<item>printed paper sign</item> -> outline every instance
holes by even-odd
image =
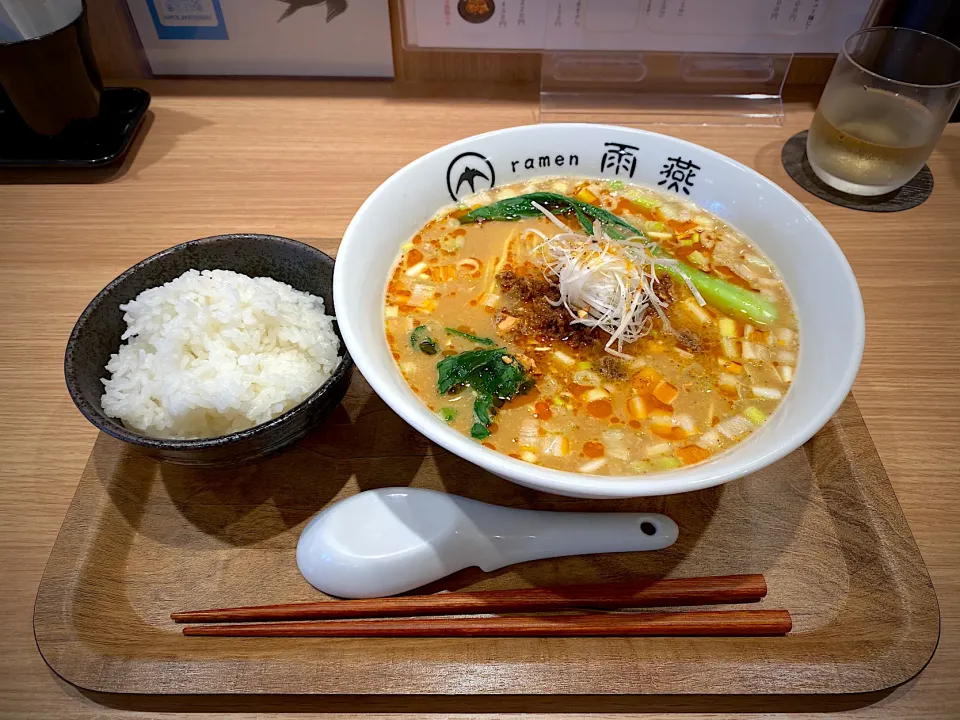
[[[415,33],[419,45],[425,47],[492,48],[539,49],[544,46],[547,0],[417,0],[407,5],[407,12],[414,8]],[[413,41],[415,36],[408,36],[408,40]]]
[[[743,53],[838,53],[844,38],[861,27],[870,10],[874,0],[459,0],[406,0],[407,41],[420,47],[529,50],[644,51]]]

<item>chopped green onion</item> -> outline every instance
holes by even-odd
[[[608,184],[609,189],[617,191],[622,190],[625,188],[624,182],[620,180],[614,180]]]
[[[695,249],[688,257],[689,261],[696,265],[702,269],[706,269],[709,265],[709,262],[705,255],[699,251]]]
[[[755,407],[750,406],[743,411],[743,415],[756,426],[761,426],[766,421],[767,417],[762,411]]]
[[[594,367],[593,363],[589,361],[582,361],[577,364],[577,369],[582,370],[589,370]]]
[[[457,336],[478,344],[487,346],[491,346],[495,344],[493,340],[488,338],[476,336],[456,329],[447,327],[448,328],[444,328],[447,334]]]
[[[682,464],[678,458],[674,457],[659,457],[650,461],[656,469],[665,470],[679,468]]]
[[[659,207],[660,203],[656,200],[644,196],[637,192],[631,192],[627,196],[631,201],[640,206],[651,210]]]
[[[457,413],[456,409],[445,407],[440,409],[439,414],[441,418],[447,422],[452,422],[456,417]]]

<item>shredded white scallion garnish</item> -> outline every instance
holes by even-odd
[[[677,272],[684,280],[698,304],[702,307],[706,305],[706,302],[699,291],[689,277],[682,271]]]
[[[543,215],[565,232],[571,232],[570,228],[566,225],[550,211],[545,207],[534,201],[531,201],[531,205],[541,212]]]
[[[622,348],[649,333],[654,323],[648,312],[651,308],[660,318],[664,328],[669,331],[671,326],[663,309],[668,304],[656,295],[654,287],[657,282],[656,265],[676,264],[676,260],[654,257],[649,246],[638,236],[622,241],[611,240],[600,223],[595,222],[593,235],[589,236],[566,229],[541,243],[536,250],[542,253],[546,276],[558,285],[560,298],[556,301],[548,301],[555,306],[563,305],[576,324],[599,328],[611,335],[605,346],[607,352],[618,357],[632,359]],[[544,209],[537,207],[560,226],[565,227]],[[694,288],[698,302],[702,300]]]

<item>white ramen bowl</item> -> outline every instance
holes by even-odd
[[[864,314],[860,292],[848,262],[826,229],[793,197],[757,172],[716,152],[682,140],[642,130],[590,124],[549,124],[504,129],[461,140],[429,153],[396,172],[365,201],[347,228],[337,255],[334,276],[334,297],[341,334],[358,368],[384,401],[417,430],[453,453],[497,475],[524,486],[562,495],[591,498],[618,498],[681,493],[718,485],[757,471],[796,450],[828,421],[850,390],[860,363],[865,339]],[[476,191],[547,175],[563,175],[624,181],[677,193],[742,230],[775,264],[795,303],[800,333],[799,357],[791,389],[766,423],[745,440],[703,463],[664,472],[637,476],[597,476],[542,467],[501,455],[451,428],[428,409],[406,383],[392,357],[385,337],[384,302],[387,280],[404,244],[441,208],[472,192],[470,177]]]

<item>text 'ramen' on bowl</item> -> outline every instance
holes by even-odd
[[[440,213],[407,243],[386,287],[385,324],[388,344],[405,380],[426,405],[450,425],[496,451],[545,467],[596,474],[629,475],[666,470],[702,462],[743,440],[777,408],[792,381],[798,353],[797,319],[787,290],[772,263],[738,231],[695,205],[644,187],[609,181],[549,178],[482,192]]]
[[[133,301],[120,306],[128,327],[121,338],[126,341],[110,359],[101,400],[103,411],[133,429],[154,437],[186,439],[218,437],[265,423],[300,404],[327,380],[338,364],[339,340],[333,328],[333,318],[325,314],[323,299],[267,277],[253,278],[226,270],[191,270],[164,285],[143,291]]]

